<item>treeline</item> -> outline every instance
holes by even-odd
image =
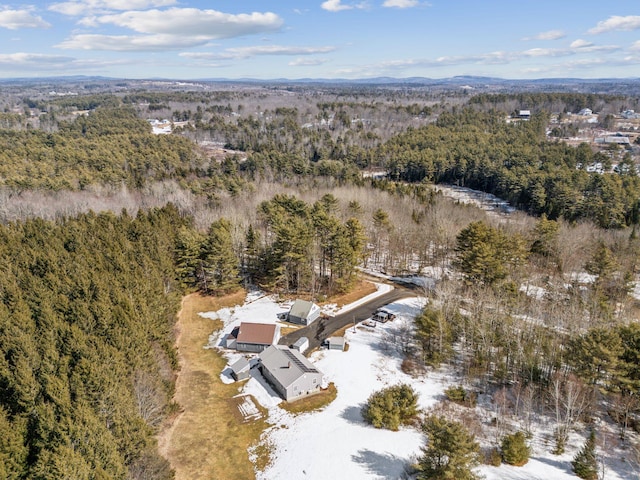
[[[250,224],[241,243],[234,245],[232,224],[224,218],[212,223],[207,233],[203,235],[185,227],[179,232],[177,248],[178,275],[185,286],[198,289],[206,293],[222,293],[238,287],[240,272],[247,281],[267,289],[288,293],[308,293],[312,295],[329,294],[348,290],[355,280],[356,268],[364,258],[367,239],[364,227],[357,218],[351,217],[343,222],[338,216],[338,200],[329,193],[311,205],[291,195],[279,194],[268,201],[262,202],[258,207],[259,222],[254,226]]]
[[[508,201],[513,205],[536,215],[545,214],[551,219],[563,218],[569,221],[587,219],[604,228],[618,228],[638,223],[640,181],[633,168],[621,168],[619,174],[606,174],[588,173],[585,168],[595,162],[605,162],[609,160],[602,153],[594,153],[586,143],[576,148],[557,142],[549,142],[545,137],[546,117],[542,114],[534,115],[530,121],[507,125],[502,114],[477,112],[470,108],[456,113],[443,113],[436,123],[419,129],[410,129],[380,147],[376,156],[381,164],[387,167],[392,179],[413,182],[426,180],[436,183],[451,183],[476,189],[494,194]]]
[[[181,292],[175,281],[174,254],[176,236],[185,223],[175,208],[168,206],[136,216],[91,213],[53,223],[37,219],[0,226],[0,454],[0,478],[14,479],[31,478],[115,479],[172,478],[173,474],[167,462],[158,455],[154,434],[161,421],[170,412],[177,358],[174,349],[172,332]]]
[[[503,111],[511,113],[520,109],[529,109],[536,113],[544,111],[558,113],[578,112],[582,109],[588,108],[597,113],[607,106],[614,108],[634,109],[638,105],[637,99],[616,95],[609,95],[561,92],[545,93],[522,92],[509,94],[504,93],[498,94],[492,94],[484,93],[475,95],[470,98],[468,103],[476,108],[480,107]]]
[[[71,122],[60,122],[59,131],[52,133],[35,130],[13,131],[0,129],[0,184],[18,189],[81,189],[91,184],[112,185],[126,184],[133,187],[138,187],[154,180],[185,177],[189,172],[198,170],[197,158],[191,142],[179,136],[152,135],[151,128],[147,122],[138,118],[132,110],[124,108],[96,110]]]
[[[635,237],[610,245],[594,240],[590,254],[578,269],[584,273],[570,272],[565,278],[559,254],[559,224],[543,217],[527,235],[477,222],[471,223],[457,234],[453,265],[460,277],[453,277],[441,283],[432,295],[430,303],[415,320],[415,338],[407,342],[404,349],[414,361],[436,366],[445,363],[453,364],[468,384],[476,384],[481,391],[491,391],[498,432],[506,432],[515,424],[522,430],[531,431],[535,415],[544,415],[555,427],[555,453],[562,454],[571,431],[580,422],[607,417],[618,426],[622,439],[629,428],[640,432],[640,403],[636,397],[640,388],[640,371],[636,365],[640,354],[640,327],[634,322],[635,308],[629,295],[636,270],[640,245]]]

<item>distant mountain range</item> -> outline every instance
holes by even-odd
[[[46,87],[59,87],[69,84],[92,84],[99,83],[122,87],[160,82],[169,82],[177,86],[185,86],[206,83],[243,84],[247,85],[336,86],[395,88],[414,88],[455,89],[486,92],[519,91],[568,91],[592,93],[612,93],[628,95],[640,95],[640,78],[600,78],[594,79],[572,78],[508,79],[492,77],[472,76],[459,76],[444,78],[408,77],[409,78],[377,77],[354,79],[301,78],[295,79],[279,78],[275,79],[229,78],[177,79],[165,78],[131,79],[95,76],[63,76],[59,77],[25,78],[12,78],[0,79],[0,84],[5,84]]]

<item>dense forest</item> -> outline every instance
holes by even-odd
[[[419,129],[411,129],[381,146],[377,156],[388,169],[392,179],[414,182],[426,180],[437,183],[450,183],[489,192],[507,200],[513,205],[538,215],[544,213],[551,219],[563,218],[569,221],[589,219],[603,228],[617,228],[638,223],[640,183],[630,156],[626,155],[622,162],[633,168],[620,168],[620,174],[605,175],[587,172],[585,168],[595,162],[611,163],[610,159],[600,152],[595,153],[586,143],[574,148],[562,142],[549,141],[544,135],[548,119],[544,113],[537,114],[528,122],[509,124],[504,121],[504,115],[496,113],[479,113],[468,108],[458,113],[441,114],[436,123]]]
[[[11,479],[31,478],[40,479],[173,478],[168,463],[158,455],[154,437],[155,430],[173,407],[170,403],[177,360],[173,344],[173,326],[181,292],[175,281],[174,252],[176,234],[186,224],[175,209],[170,206],[132,217],[127,214],[92,213],[54,223],[36,219],[0,227],[2,267],[0,314],[0,477]]]
[[[548,134],[551,113],[590,107],[609,115],[638,105],[637,99],[595,94],[412,94],[402,90],[258,91],[134,92],[53,98],[22,98],[20,107],[40,114],[17,113],[15,106],[0,115],[0,185],[3,217],[16,199],[38,194],[39,203],[81,194],[99,197],[102,188],[130,192],[135,211],[69,214],[63,209],[46,221],[18,210],[17,220],[0,226],[0,396],[0,478],[173,478],[167,461],[158,455],[154,437],[163,419],[180,408],[171,402],[177,363],[172,331],[181,294],[190,290],[218,296],[245,285],[288,296],[303,294],[320,301],[333,294],[350,291],[362,266],[393,275],[429,273],[440,280],[425,309],[415,320],[414,330],[400,333],[394,341],[404,357],[421,371],[448,363],[471,388],[492,394],[498,431],[512,421],[528,432],[534,415],[553,417],[556,449],[561,452],[575,424],[605,417],[616,423],[622,439],[640,428],[637,304],[629,295],[638,274],[640,190],[632,149],[598,150],[585,143],[574,146]],[[433,186],[448,183],[494,194],[529,214],[493,215],[448,200]],[[147,117],[185,123],[169,135],[153,135]],[[507,122],[507,115],[524,106],[534,112],[529,121]],[[150,209],[144,197],[156,187],[155,203],[165,205],[170,195],[185,201]],[[210,143],[228,151],[222,158],[211,155]],[[588,165],[605,164],[608,173],[589,172]]]

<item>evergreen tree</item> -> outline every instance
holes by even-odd
[[[408,424],[418,414],[417,403],[418,394],[408,385],[402,384],[383,389],[370,395],[370,396],[362,410],[362,415],[365,420],[376,428],[384,428],[395,431],[402,425]]]
[[[203,240],[202,236],[192,228],[183,227],[179,230],[176,242],[176,272],[179,279],[183,286],[188,287],[196,286],[198,282],[198,277],[202,276],[201,268],[202,264],[200,257]]]
[[[427,444],[422,450],[422,455],[419,459],[419,468],[418,479],[423,480],[476,480],[480,477],[473,470],[479,463],[479,455],[480,447],[473,435],[469,433],[461,423],[448,420],[443,416],[432,415],[426,418],[422,426],[422,430],[427,437]]]
[[[260,236],[250,223],[245,236],[245,245],[244,266],[248,275],[253,279],[261,277],[264,273],[261,269],[262,262],[261,261]]]
[[[508,265],[504,253],[507,240],[502,232],[479,221],[472,223],[458,234],[456,248],[457,258],[455,264],[463,273],[469,282],[481,282],[487,284],[492,284],[506,277]]]
[[[585,480],[598,480],[598,467],[596,455],[595,432],[592,428],[589,435],[589,436],[584,444],[571,463],[573,471],[577,476]]]
[[[442,311],[434,309],[430,307],[426,307],[415,319],[416,335],[420,343],[422,349],[423,361],[428,364],[436,366],[450,358],[453,351],[453,337],[450,325],[446,320]]]
[[[203,265],[203,277],[201,280],[201,286],[205,292],[218,294],[228,292],[236,288],[239,283],[239,262],[237,257],[233,248],[231,228],[231,223],[227,220],[223,218],[211,224],[203,249],[201,258]]]
[[[531,253],[539,255],[552,261],[558,262],[559,248],[558,244],[559,226],[558,222],[552,220],[548,220],[545,214],[543,214],[533,230],[532,237],[533,237],[530,249]]]
[[[590,384],[608,387],[616,382],[622,367],[620,359],[624,352],[622,341],[618,332],[608,328],[593,328],[581,336],[570,340],[569,345],[567,359],[574,369],[577,375]]]
[[[530,448],[527,444],[526,435],[521,431],[515,432],[517,433],[507,435],[502,439],[501,446],[503,461],[508,464],[516,466],[524,466],[528,461],[531,453]]]

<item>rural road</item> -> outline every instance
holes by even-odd
[[[309,344],[308,351],[318,348],[326,338],[330,337],[334,333],[344,327],[364,320],[371,317],[374,312],[380,307],[401,299],[416,296],[416,292],[404,287],[395,286],[394,289],[386,293],[352,309],[347,312],[331,317],[321,318],[314,322],[310,325],[297,330],[281,338],[278,344],[291,345],[301,337],[306,336],[309,340]]]

